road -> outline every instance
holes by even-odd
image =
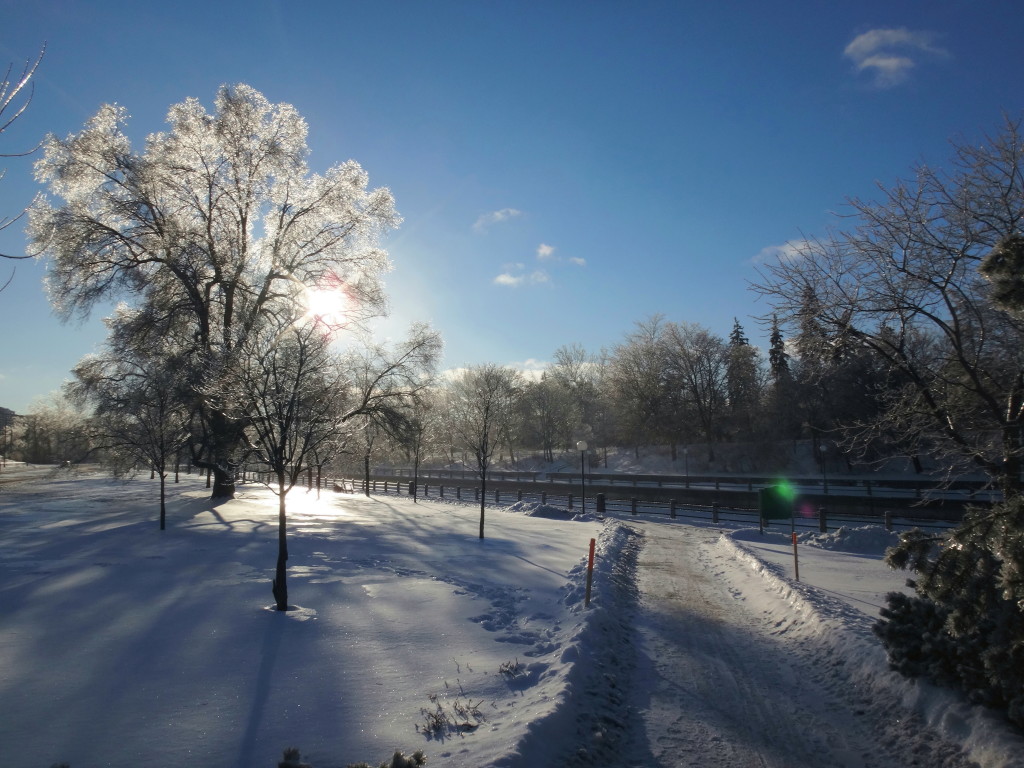
[[[634,621],[639,636],[631,692],[630,710],[634,712],[631,755],[644,754],[644,760],[630,765],[779,768],[894,768],[898,767],[963,768],[970,765],[956,745],[947,744],[898,709],[898,702],[871,701],[843,679],[842,664],[828,664],[788,642],[784,633],[758,613],[755,600],[747,600],[738,586],[716,570],[709,549],[719,534],[713,530],[650,521],[634,524],[643,534],[636,575],[640,598]]]

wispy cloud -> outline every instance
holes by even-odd
[[[512,208],[503,208],[503,209],[481,214],[473,225],[473,230],[480,233],[484,232],[492,226],[504,222],[522,215],[522,211]]]
[[[857,36],[844,48],[844,56],[854,62],[858,71],[867,72],[872,76],[874,85],[881,88],[892,88],[906,81],[922,56],[945,57],[949,52],[934,44],[935,34],[928,32],[897,28],[893,29],[873,29]]]
[[[565,262],[577,266],[586,266],[586,259],[579,257],[561,257],[556,255],[556,247],[542,242],[537,248],[536,255],[538,260],[548,262]]]
[[[536,254],[537,258],[542,261],[551,259],[554,255],[555,247],[544,243],[542,243],[537,247]]]
[[[801,260],[813,249],[813,243],[805,239],[791,240],[781,245],[774,245],[765,247],[751,260],[755,263],[763,263],[771,261],[789,262]]]
[[[517,287],[522,284],[525,279],[523,275],[513,275],[507,272],[498,275],[493,279],[494,284],[512,287]]]
[[[549,275],[544,270],[537,270],[531,273],[529,280],[531,283],[536,284],[546,283],[550,281]]]
[[[493,279],[494,284],[515,288],[525,284],[541,284],[550,282],[550,276],[543,270],[536,270],[528,274],[524,273],[514,274],[510,271],[503,272]]]

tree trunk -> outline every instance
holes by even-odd
[[[233,471],[225,469],[218,465],[212,467],[213,471],[213,482],[211,495],[211,499],[232,499],[235,495],[235,488],[234,475]],[[210,477],[208,468],[207,482],[207,487],[210,487],[209,481]]]
[[[484,534],[485,514],[486,492],[486,470],[482,470],[481,475],[480,515],[479,533],[479,537],[481,540],[485,538]]]
[[[1021,475],[1022,464],[1020,455],[1021,427],[1016,424],[1008,424],[1003,427],[1002,434],[1002,447],[1003,459],[998,480],[1005,500],[1020,495],[1022,486]]]
[[[370,457],[368,453],[364,455],[364,494],[366,497],[370,497]]]
[[[272,582],[272,592],[275,599],[277,611],[288,611],[288,594],[286,578],[286,572],[288,556],[286,532],[286,517],[285,480],[282,473],[278,473],[279,491],[279,525],[278,536],[279,548],[276,567],[276,575]]]
[[[417,495],[418,491],[418,478],[419,454],[417,451],[414,456],[413,469],[413,473],[412,494],[414,503],[418,503]]]
[[[165,522],[166,515],[165,498],[166,473],[161,470],[160,477],[160,530],[165,530],[166,525]]]

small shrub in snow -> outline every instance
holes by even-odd
[[[478,709],[483,700],[473,703],[471,699],[463,700],[457,696],[450,706],[450,712],[435,693],[429,696],[433,708],[421,708],[421,714],[425,717],[422,726],[417,725],[417,731],[421,731],[429,738],[442,738],[451,733],[460,733],[475,730],[484,719],[483,713]]]
[[[510,678],[515,678],[521,673],[522,667],[517,658],[515,661],[506,661],[499,666],[499,673]]]
[[[391,760],[380,763],[379,768],[418,768],[426,764],[427,759],[422,751],[417,751],[407,757],[403,753],[396,751]],[[346,768],[372,768],[374,767],[364,762],[363,763],[351,764]]]

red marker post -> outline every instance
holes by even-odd
[[[589,607],[591,593],[593,569],[594,563],[596,541],[592,538],[590,541],[585,596],[585,607]]]

